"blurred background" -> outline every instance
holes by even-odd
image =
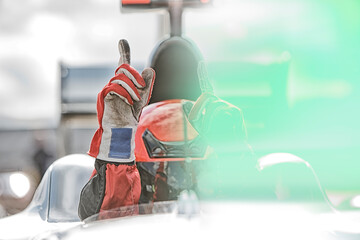
[[[217,95],[243,109],[250,144],[258,157],[271,152],[287,152],[295,154],[307,161],[313,166],[323,186],[334,204],[338,205],[360,192],[360,144],[358,139],[360,132],[359,116],[360,88],[360,2],[356,0],[335,1],[328,0],[213,0],[213,6],[202,9],[186,9],[183,15],[183,35],[193,40],[202,52]],[[74,0],[0,0],[0,217],[21,211],[28,203],[44,171],[56,159],[69,153],[86,153],[96,126],[96,95],[113,74],[118,60],[117,41],[125,37],[131,45],[133,65],[140,70],[147,65],[152,51],[158,42],[170,33],[166,12],[158,10],[142,12],[120,13],[120,0]]]

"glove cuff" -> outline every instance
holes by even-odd
[[[96,158],[100,160],[111,162],[126,163],[135,161],[134,148],[135,150],[135,134],[137,127],[129,126],[130,127],[112,128],[107,128],[103,129],[102,134],[95,134],[90,147],[89,155]]]

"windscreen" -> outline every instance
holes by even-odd
[[[58,164],[53,166],[53,169],[51,173],[50,186],[49,201],[48,222],[65,222],[80,221],[78,214],[78,206],[80,194],[81,190],[90,177],[91,173],[93,169],[92,164],[88,164],[88,166],[65,164]],[[77,159],[72,159],[75,161]]]

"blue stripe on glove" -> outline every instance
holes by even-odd
[[[109,152],[108,156],[112,158],[116,158],[125,159],[130,157],[131,151],[131,150],[132,128],[112,128],[111,130],[112,132],[110,148],[110,152]]]

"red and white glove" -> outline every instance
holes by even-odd
[[[134,138],[141,112],[144,106],[149,102],[155,78],[155,73],[153,69],[145,69],[141,75],[134,69],[130,65],[130,49],[126,40],[120,40],[119,44],[120,60],[114,76],[98,95],[97,103],[97,107],[99,127],[95,133],[90,146],[89,155],[96,158],[94,171],[88,182],[81,191],[78,212],[80,219],[84,219],[99,212],[105,216],[109,213],[107,210],[116,209],[123,206],[136,205],[139,200],[141,192],[141,186],[139,173],[136,167],[134,153],[135,144]]]
[[[150,68],[145,69],[141,75],[133,68],[130,65],[130,49],[126,40],[119,40],[119,47],[120,57],[119,66],[115,71],[115,75],[98,95],[97,102],[97,108],[99,127],[93,137],[88,154],[91,156],[101,160],[120,163],[127,163],[135,161],[134,151],[135,145],[135,134],[142,109],[147,105],[150,99],[155,77],[155,71]]]
[[[188,114],[188,118],[193,127],[206,139],[207,143],[211,146],[218,152],[248,151],[250,147],[247,143],[247,136],[243,114],[241,109],[221,99],[215,95],[212,85],[209,79],[206,66],[204,62],[200,62],[198,68],[198,74],[202,93],[193,106]]]

